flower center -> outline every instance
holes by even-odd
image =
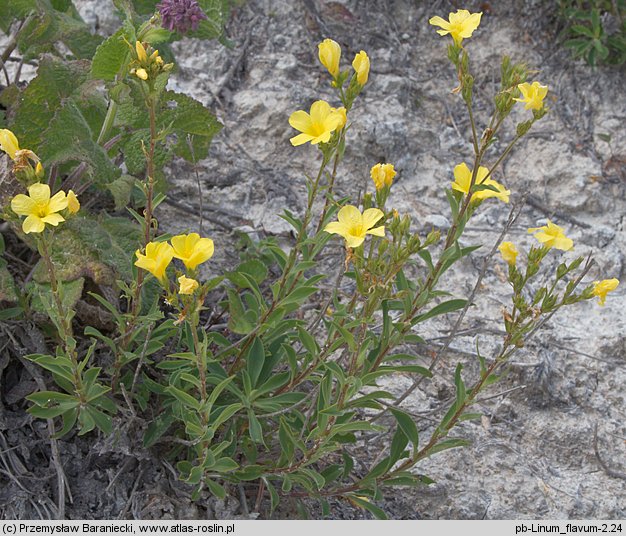
[[[38,217],[42,218],[48,216],[50,212],[49,209],[49,205],[50,204],[41,202],[36,205],[35,209],[35,213]]]

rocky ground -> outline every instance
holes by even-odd
[[[440,38],[426,20],[461,7],[484,12],[481,25],[467,45],[476,77],[475,95],[478,124],[487,119],[498,80],[501,54],[525,61],[538,72],[533,77],[550,86],[550,113],[508,157],[496,178],[513,191],[513,202],[528,194],[526,205],[507,238],[527,249],[533,240],[525,230],[551,218],[565,228],[577,247],[564,258],[593,251],[598,264],[588,278],[624,277],[624,185],[626,178],[624,72],[615,68],[594,69],[573,61],[557,43],[558,24],[551,3],[534,0],[466,3],[397,1],[252,0],[235,9],[227,30],[234,48],[186,39],[175,46],[179,68],[170,85],[211,106],[226,127],[214,142],[209,158],[198,165],[204,211],[203,230],[216,241],[215,271],[236,261],[234,228],[252,235],[275,234],[287,238],[287,225],[276,216],[285,208],[301,210],[306,197],[303,174],[313,172],[317,154],[312,146],[291,147],[288,115],[320,98],[333,99],[328,77],[317,61],[317,42],[330,36],[340,43],[347,59],[363,48],[372,59],[370,82],[353,110],[345,160],[337,176],[338,191],[356,199],[369,182],[369,167],[380,160],[395,163],[398,174],[389,204],[412,216],[416,229],[446,228],[448,217],[444,192],[455,165],[472,157],[469,124],[460,98],[449,91],[455,86],[454,72],[446,58],[447,39]],[[395,519],[626,518],[626,324],[622,313],[626,302],[622,288],[610,295],[604,309],[589,301],[561,312],[516,356],[505,379],[492,387],[481,401],[483,420],[462,425],[459,434],[474,440],[471,447],[441,453],[418,468],[437,482],[429,487],[391,492],[382,507]],[[114,444],[103,442],[90,452],[86,439],[62,444],[75,503],[70,509],[72,517],[226,517],[246,514],[239,501],[194,505],[167,466],[156,464],[150,453],[124,452],[125,441],[132,443],[132,431],[123,429]],[[420,418],[419,426],[428,435],[432,412],[452,396],[453,369],[460,360],[472,372],[476,341],[486,355],[494,348],[509,295],[501,262],[492,260],[458,338],[439,367],[435,380],[409,396],[403,407]],[[162,227],[171,232],[198,228],[198,186],[193,168],[177,162],[169,169],[171,202],[158,213]],[[45,429],[38,422],[41,447],[16,446],[24,415],[11,415],[0,435],[0,462],[21,464],[25,478],[36,459],[44,459]],[[484,204],[464,235],[468,244],[484,243],[486,254],[504,226],[510,207],[491,201]],[[12,484],[13,500],[0,494],[5,516],[46,514],[46,500],[33,498],[34,481],[21,490]],[[459,298],[470,294],[482,262],[480,250],[452,275],[445,286]],[[117,25],[109,1],[84,0],[79,3],[84,18],[105,33]],[[332,516],[339,518],[364,517],[362,512],[337,501]],[[412,377],[399,377],[388,388],[401,394],[412,383]],[[427,334],[435,344],[449,326],[433,325]],[[363,456],[376,456],[376,441],[369,441]],[[80,456],[89,458],[88,473],[75,461]],[[295,517],[287,503],[278,516]],[[521,120],[528,112],[518,111],[514,119]],[[2,449],[15,449],[9,458]],[[127,454],[111,456],[113,450]]]

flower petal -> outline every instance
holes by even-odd
[[[385,215],[380,209],[374,208],[369,208],[363,212],[362,218],[363,226],[366,230],[371,228]]]
[[[338,234],[345,237],[347,233],[347,230],[345,225],[338,221],[328,223],[325,227],[324,231],[331,234]]]
[[[292,127],[301,132],[306,133],[311,131],[311,126],[312,124],[310,115],[306,111],[300,110],[292,113],[289,119],[289,123]]]
[[[51,198],[48,204],[48,208],[49,212],[58,212],[65,209],[68,205],[68,201],[65,192],[59,191]]]
[[[374,228],[367,231],[367,234],[370,234],[375,236],[384,237],[385,235],[385,226],[380,226],[375,228]]]
[[[441,17],[439,16],[435,16],[429,19],[429,24],[443,28],[444,30],[449,30],[450,26],[450,23]],[[445,32],[448,33],[447,31]]]
[[[364,236],[360,236],[349,235],[345,236],[347,246],[353,248],[359,247],[364,241]]]
[[[327,102],[322,100],[318,100],[313,103],[310,110],[310,116],[312,123],[317,124],[322,124],[327,117],[331,113],[330,106]]]
[[[298,135],[291,138],[290,139],[291,144],[294,146],[298,146],[308,142],[315,138],[309,134],[305,134],[303,133]]]
[[[339,222],[349,227],[356,225],[361,225],[363,221],[361,212],[355,206],[349,205],[344,205],[339,211],[337,217]]]
[[[38,217],[34,215],[29,215],[24,221],[22,225],[23,232],[26,234],[33,233],[38,233],[42,232],[45,228],[45,223]]]
[[[28,215],[32,213],[36,207],[36,203],[29,197],[23,194],[18,194],[12,199],[11,204],[11,208],[16,214],[21,215]]]
[[[50,187],[46,184],[39,183],[35,183],[28,188],[29,195],[35,203],[40,204],[47,204],[50,200]]]
[[[42,222],[55,226],[66,220],[60,214],[56,213],[52,213],[40,219]]]

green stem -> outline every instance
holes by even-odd
[[[97,142],[100,146],[104,144],[109,133],[114,123],[116,115],[118,109],[118,105],[112,98],[109,103],[109,106],[97,140]]]
[[[64,349],[72,364],[72,371],[75,393],[80,399],[83,404],[85,401],[83,390],[82,379],[80,375],[78,357],[73,339],[73,332],[71,320],[68,316],[59,294],[59,287],[54,266],[50,257],[45,237],[41,236],[38,240],[39,250],[48,271],[54,303],[57,310],[58,320],[59,334],[63,342]]]

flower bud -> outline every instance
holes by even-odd
[[[355,57],[352,64],[357,76],[357,81],[359,85],[363,86],[367,83],[369,74],[370,66],[370,61],[368,56],[365,51],[361,50]]]
[[[335,78],[339,75],[339,65],[341,54],[341,48],[338,43],[331,39],[326,39],[318,45],[318,51],[319,59],[323,66],[328,70],[331,75]]]

